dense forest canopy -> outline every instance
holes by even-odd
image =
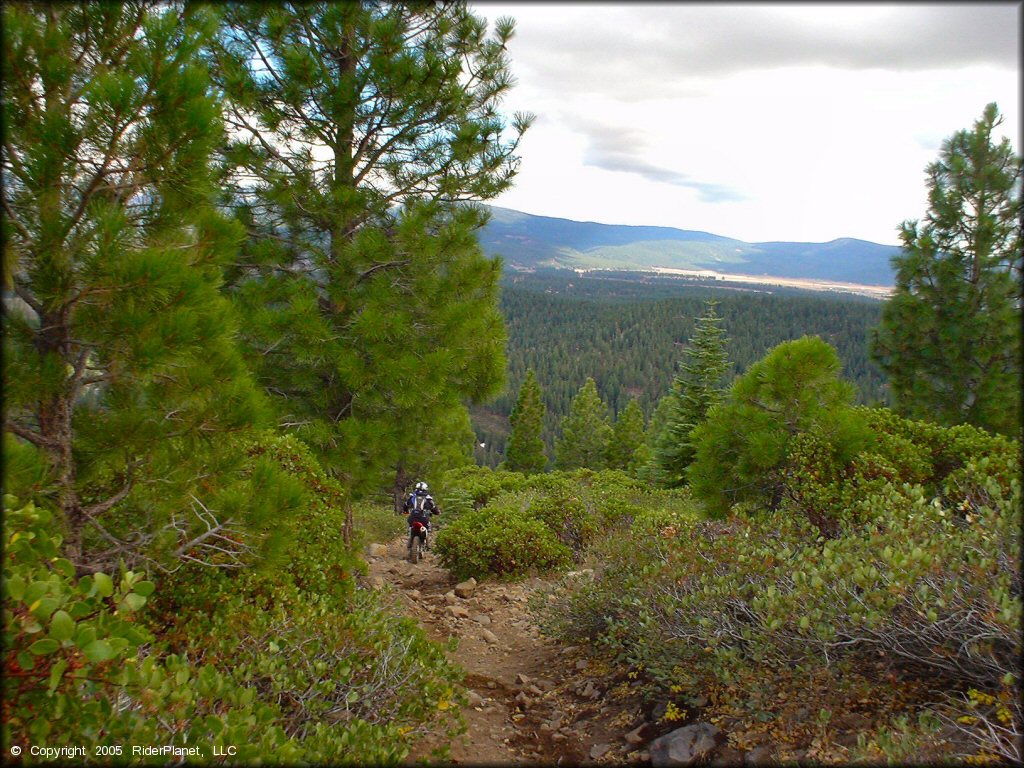
[[[588,376],[594,377],[600,394],[615,416],[635,397],[649,420],[657,401],[668,393],[675,370],[708,297],[716,297],[723,328],[729,336],[727,382],[744,371],[777,343],[815,333],[836,348],[843,366],[843,375],[857,386],[856,403],[886,403],[885,379],[868,354],[869,330],[879,322],[882,305],[877,300],[793,290],[768,293],[740,291],[670,279],[653,280],[648,276],[579,275],[574,272],[551,270],[534,274],[520,273],[505,277],[500,302],[508,331],[506,386],[502,394],[485,406],[471,408],[477,439],[476,460],[494,467],[502,460],[508,430],[507,419],[529,367],[534,369],[546,406],[544,438],[551,454],[560,421],[568,412],[570,403]]]

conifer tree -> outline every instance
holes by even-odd
[[[430,480],[448,470],[473,463],[473,450],[475,438],[467,408],[451,407],[440,414],[424,414],[421,418],[413,414],[407,418],[404,428],[416,435],[417,439],[404,444],[399,448],[393,468],[392,498],[396,512],[400,512],[404,503],[416,482]]]
[[[608,468],[626,471],[632,474],[636,473],[643,458],[640,452],[645,443],[645,421],[643,413],[636,399],[632,398],[615,421],[608,448],[607,464]]]
[[[47,468],[55,504],[63,515],[65,555],[82,571],[116,559],[163,555],[198,557],[197,540],[237,555],[238,525],[274,504],[272,488],[252,496],[224,436],[247,428],[261,417],[262,403],[235,345],[236,318],[219,291],[224,263],[233,257],[241,231],[217,212],[211,155],[223,140],[223,127],[200,51],[217,31],[216,19],[209,9],[183,10],[147,1],[111,4],[9,4],[4,7],[4,259],[10,259],[11,296],[5,296],[5,432],[5,450],[35,454]]]
[[[780,503],[784,481],[784,470],[795,435],[815,431],[828,446],[838,465],[846,463],[872,439],[862,416],[851,407],[856,388],[840,377],[841,364],[834,348],[818,337],[805,337],[778,345],[734,382],[725,398],[708,412],[707,417],[691,434],[697,451],[686,472],[695,496],[702,498],[712,512],[723,513],[738,501],[750,501],[774,508]]]
[[[594,470],[605,469],[608,447],[613,430],[608,423],[608,407],[598,393],[595,380],[589,376],[573,400],[569,414],[561,421],[561,436],[556,445],[556,465],[558,469],[567,470],[578,468],[588,468]]]
[[[715,313],[716,301],[708,300],[704,314],[697,319],[695,332],[686,351],[686,355],[674,379],[666,414],[666,421],[658,437],[654,455],[659,483],[670,488],[685,484],[686,469],[693,460],[696,449],[690,432],[704,420],[710,408],[720,400],[722,395],[722,378],[729,366],[725,348],[728,339],[720,326],[721,318]]]
[[[658,400],[647,426],[645,442],[639,452],[639,464],[637,472],[638,478],[653,485],[658,485],[660,477],[660,469],[656,459],[656,449],[658,440],[668,420],[668,415],[673,405],[671,391]]]
[[[912,418],[930,420],[946,425],[964,423],[1017,436],[1020,432],[1021,322],[1021,270],[1024,259],[1021,249],[1021,158],[1015,155],[1007,138],[995,145],[991,133],[1002,122],[996,104],[989,104],[971,130],[960,131],[944,142],[939,159],[928,167],[929,210],[923,222],[907,221],[901,227],[902,251],[893,261],[896,272],[896,290],[885,306],[881,324],[872,337],[872,355],[888,376],[896,410]]]
[[[511,429],[506,450],[506,469],[529,474],[543,472],[547,464],[544,441],[542,437],[544,417],[546,409],[542,400],[542,394],[533,369],[529,368],[527,372],[525,381],[520,389],[518,398],[510,416]]]
[[[493,36],[464,3],[321,3],[299,4],[233,4],[226,11],[228,26],[216,55],[218,76],[229,103],[228,121],[237,139],[225,155],[233,171],[232,200],[251,237],[229,282],[247,310],[247,346],[260,383],[274,396],[281,423],[315,446],[325,467],[357,494],[376,486],[414,436],[400,428],[410,412],[448,422],[445,411],[496,393],[504,372],[504,324],[495,306],[500,265],[484,257],[474,237],[486,214],[465,202],[491,198],[509,185],[519,165],[514,151],[530,117],[516,115],[511,138],[497,107],[512,83],[505,48],[514,27],[510,19],[499,19]]]

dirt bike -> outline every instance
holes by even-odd
[[[410,541],[408,560],[413,564],[417,563],[421,558],[425,549],[427,549],[427,541],[428,529],[426,523],[419,520],[414,520],[410,525],[409,531]]]

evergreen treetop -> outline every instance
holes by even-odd
[[[722,398],[722,378],[729,367],[725,349],[727,341],[724,330],[720,326],[721,318],[715,313],[716,301],[708,300],[703,315],[697,319],[696,328],[678,372],[674,378],[666,413],[666,422],[658,437],[654,452],[658,481],[668,487],[677,487],[685,483],[686,470],[696,453],[691,431],[704,420],[709,410]]]
[[[598,393],[594,378],[588,378],[572,402],[570,413],[561,422],[562,434],[556,445],[556,464],[559,469],[589,468],[595,470],[604,469],[606,465],[608,446],[611,439],[612,429],[608,422],[608,408]]]
[[[1002,120],[995,104],[989,104],[971,130],[959,131],[943,143],[939,159],[927,167],[929,208],[924,221],[906,221],[901,228],[902,252],[893,260],[897,272],[895,293],[885,305],[881,324],[872,335],[872,354],[889,377],[895,408],[905,415],[949,425],[965,423],[1010,434],[1020,433],[1021,276],[1024,259],[1021,249],[1021,158],[1015,155],[1007,138],[995,144],[992,133]]]
[[[511,428],[506,451],[506,468],[511,471],[523,472],[529,474],[543,472],[547,464],[547,458],[542,437],[545,410],[540,387],[532,368],[529,369],[510,417]]]
[[[608,446],[607,465],[609,469],[617,469],[634,474],[638,471],[642,458],[640,451],[645,441],[645,418],[636,398],[630,400],[613,424],[612,431]]]

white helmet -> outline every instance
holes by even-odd
[[[420,491],[426,492],[428,489],[427,483],[420,481],[415,485],[415,490]]]

